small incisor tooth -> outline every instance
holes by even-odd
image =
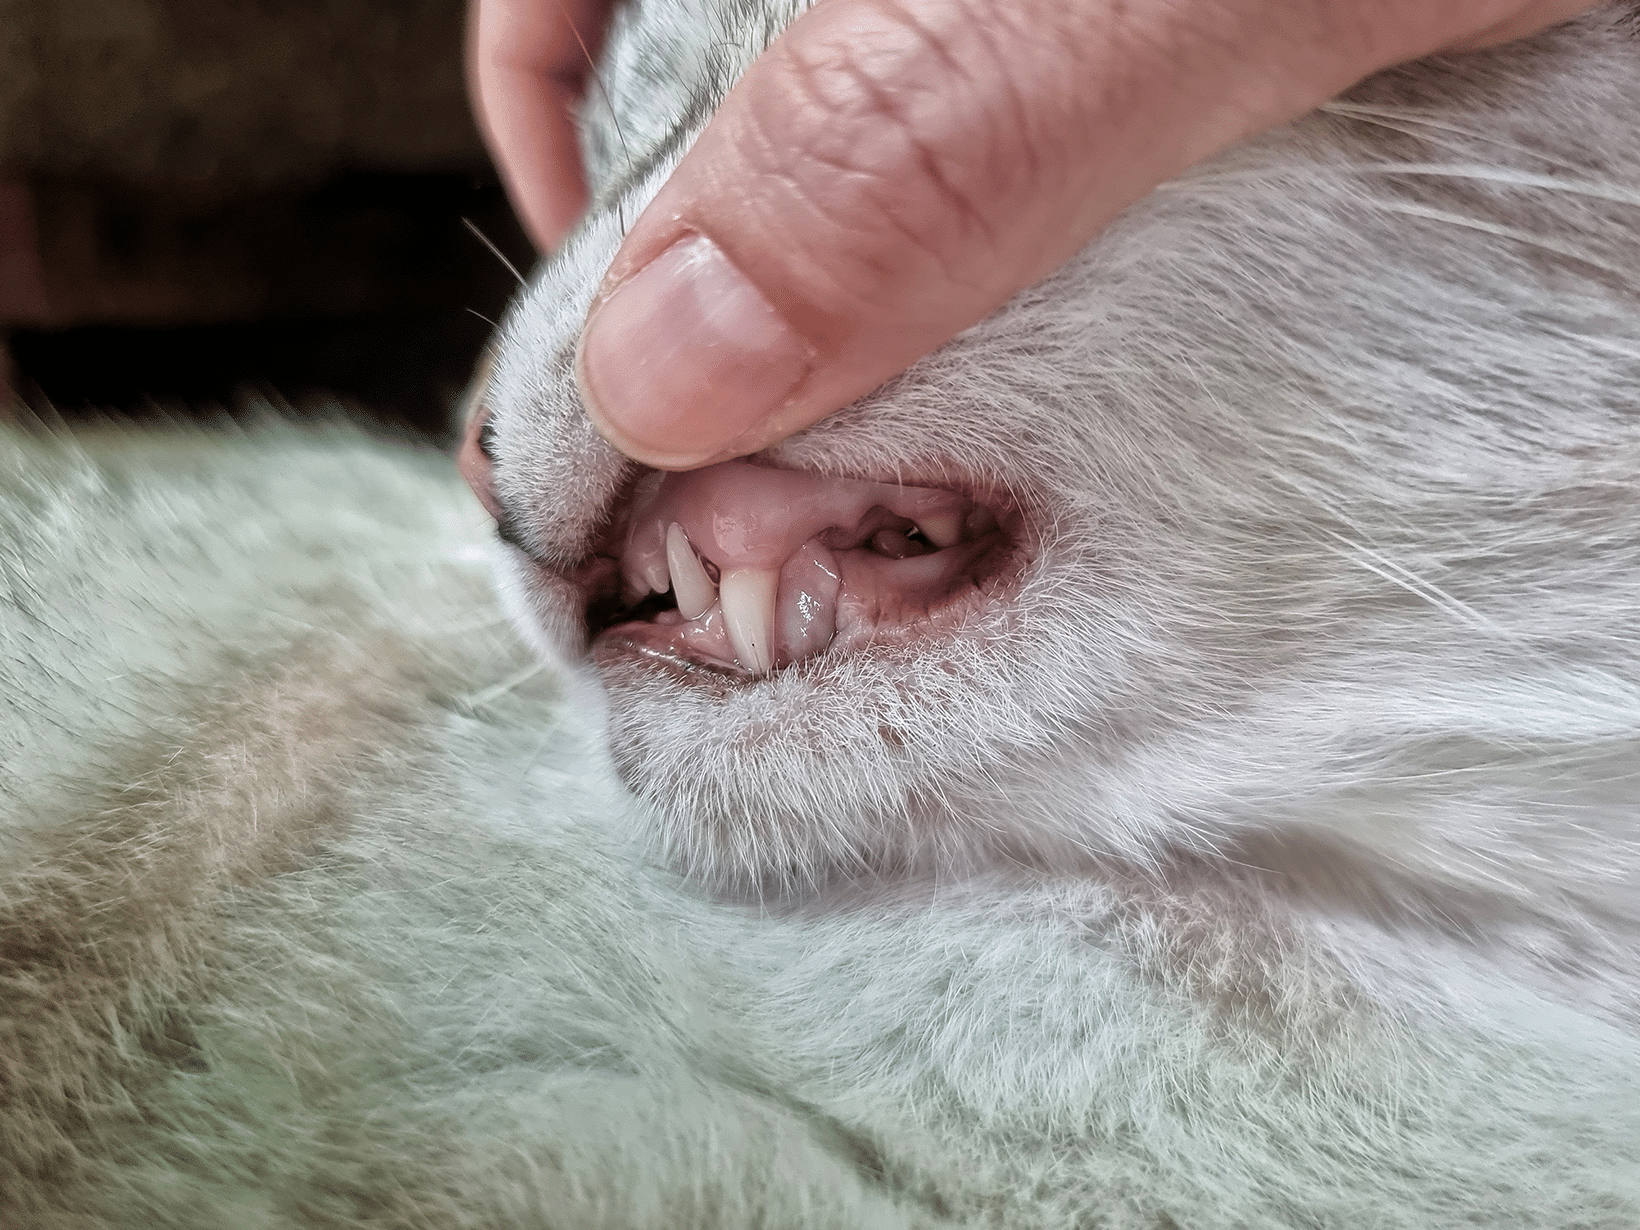
[[[936,549],[943,549],[956,544],[962,540],[963,518],[959,512],[926,515],[918,520],[917,525],[921,532]]]
[[[717,586],[713,583],[700,562],[683,528],[678,523],[672,523],[666,532],[666,555],[672,587],[680,612],[686,620],[694,620],[711,608],[718,598]]]
[[[671,586],[667,562],[659,558],[650,560],[644,571],[644,579],[652,593],[664,594]]]
[[[725,571],[720,575],[719,598],[725,620],[725,628],[739,663],[752,673],[763,674],[772,669],[772,634],[779,575],[775,570],[746,568]]]

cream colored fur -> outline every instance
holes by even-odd
[[[995,620],[921,652],[869,654],[710,696],[636,677],[603,690],[577,664],[573,617],[491,534],[443,460],[334,430],[4,436],[0,456],[0,1225],[35,1227],[1605,1227],[1640,1227],[1640,626],[1640,305],[1639,42],[1622,7],[1517,49],[1388,74],[1318,116],[1238,150],[1140,204],[1074,264],[870,399],[781,448],[783,462],[874,477],[954,463],[1030,507],[1034,561]],[[788,13],[668,2],[627,8],[604,81],[622,127],[588,117],[600,205],[508,320],[489,394],[508,533],[548,565],[576,560],[630,472],[584,425],[567,371],[575,327],[617,237],[726,84]],[[568,669],[541,667],[517,645],[486,585],[486,556],[499,563],[517,625]]]

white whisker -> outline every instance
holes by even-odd
[[[1640,191],[1588,181],[1570,180],[1507,168],[1482,165],[1410,163],[1382,163],[1378,164],[1352,164],[1350,169],[1363,173],[1467,179],[1510,186],[1566,193],[1628,205],[1640,206]]]
[[[1467,215],[1408,202],[1379,201],[1376,206],[1386,211],[1469,229],[1522,243],[1579,261],[1609,273],[1626,281],[1632,276],[1630,271],[1572,245],[1516,228],[1500,225]]]
[[[526,282],[525,277],[503,252],[499,248],[470,218],[463,217],[461,220],[464,226],[486,247],[517,280],[521,286]]]
[[[1337,554],[1463,622],[1497,635],[1506,635],[1505,630],[1433,582],[1363,544],[1333,533],[1327,533],[1339,546],[1333,548]]]
[[[1433,139],[1431,133],[1447,135],[1469,141],[1481,141],[1552,165],[1570,167],[1574,165],[1548,151],[1527,147],[1486,131],[1458,124],[1420,112],[1400,108],[1378,107],[1335,99],[1318,109],[1325,113],[1358,120],[1411,136]]]
[[[475,709],[491,703],[519,687],[547,669],[547,663],[543,660],[534,663],[492,686],[462,698],[461,703],[466,707]]]

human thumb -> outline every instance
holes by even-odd
[[[750,68],[627,237],[592,305],[577,367],[588,412],[611,443],[646,464],[680,470],[755,451],[815,421],[880,384],[1063,263],[1124,207],[1164,180],[1244,136],[1303,113],[1375,69],[1447,46],[1521,33],[1587,6],[1574,0],[997,0],[820,0]]]

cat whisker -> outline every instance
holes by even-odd
[[[491,686],[461,698],[459,702],[464,709],[478,709],[490,704],[513,691],[548,669],[546,662],[542,659]]]
[[[635,167],[618,115],[600,74],[596,60],[578,28],[560,3],[560,12],[570,29],[588,65],[588,78],[602,100],[616,134],[626,165],[626,173],[630,175]],[[617,202],[617,217],[621,233],[625,235],[628,229],[625,219],[625,203],[623,198]]]
[[[461,220],[463,224],[497,259],[514,277],[520,285],[525,284],[526,279],[516,266],[500,249],[470,218],[464,217]]]
[[[1329,532],[1329,536],[1341,545],[1333,549],[1342,557],[1421,599],[1438,609],[1490,634],[1508,638],[1510,633],[1435,583],[1363,544]]]
[[[1640,206],[1640,192],[1618,186],[1586,181],[1574,181],[1501,167],[1493,167],[1480,164],[1383,163],[1350,165],[1350,169],[1360,173],[1436,177],[1473,180],[1503,185],[1572,194],[1627,205]]]
[[[1520,229],[1501,225],[1463,214],[1408,202],[1378,201],[1376,206],[1385,211],[1473,230],[1522,243],[1575,260],[1608,273],[1625,282],[1630,281],[1629,271],[1577,247]]]
[[[1437,119],[1429,115],[1408,109],[1385,107],[1335,100],[1318,108],[1324,113],[1367,123],[1411,136],[1434,140],[1432,132],[1468,141],[1482,141],[1547,164],[1571,168],[1573,164],[1546,151],[1528,147],[1479,129]]]

